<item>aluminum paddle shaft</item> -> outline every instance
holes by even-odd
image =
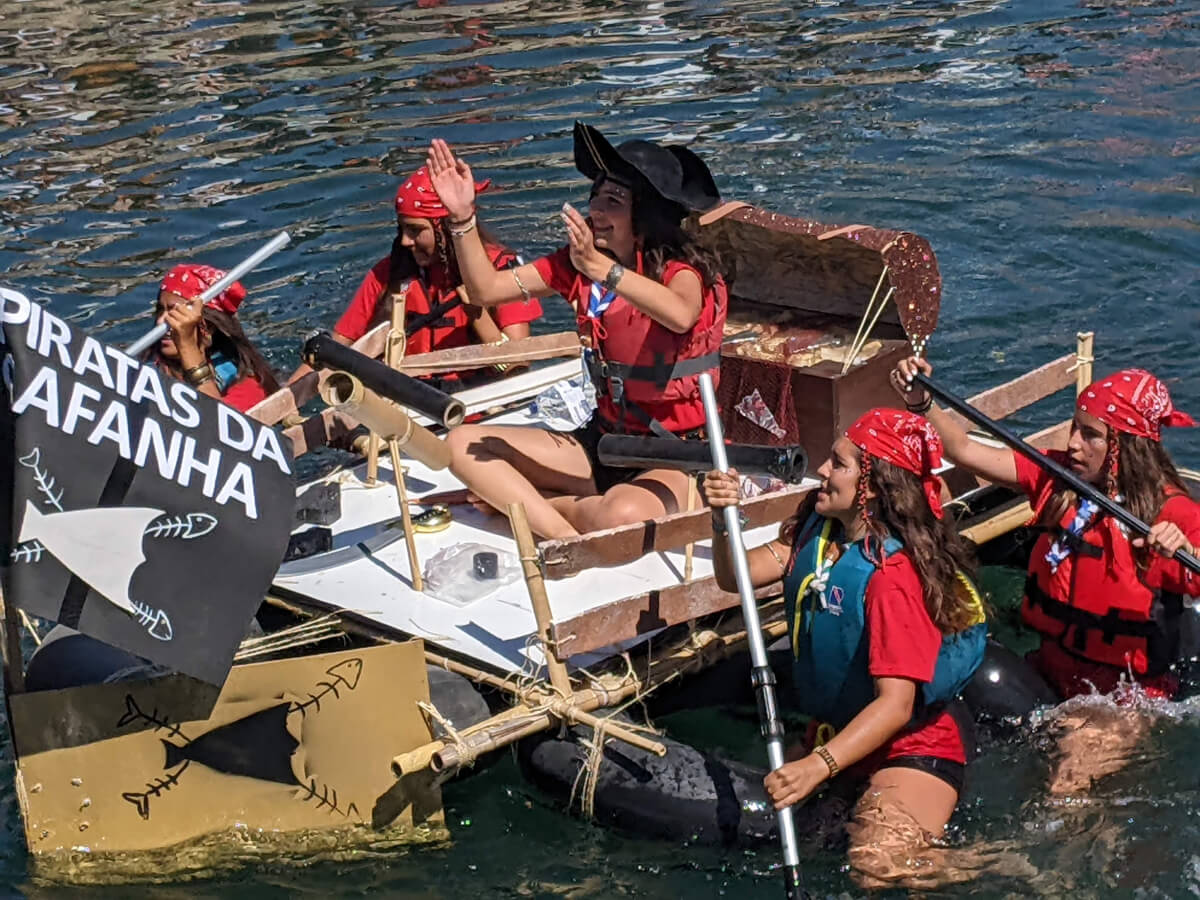
[[[229,271],[220,279],[204,291],[198,298],[204,304],[219,294],[266,259],[291,242],[290,236],[286,231],[280,233],[239,264]],[[135,358],[162,339],[168,331],[168,325],[164,322],[158,324],[139,339],[128,346],[125,352]]]
[[[751,678],[757,698],[762,733],[767,741],[768,759],[773,772],[784,764],[783,726],[776,701],[774,674],[769,664],[742,534],[739,510],[736,505],[724,509],[728,545],[733,563],[747,635],[752,665]],[[802,881],[792,807],[777,810],[778,828],[783,851],[786,897],[799,899],[807,896]],[[703,373],[699,380],[705,410],[713,467],[724,473],[728,469],[723,433],[715,391],[709,374]]]

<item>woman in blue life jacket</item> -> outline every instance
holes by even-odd
[[[941,510],[941,481],[932,473],[941,463],[941,441],[925,418],[893,409],[872,409],[834,443],[818,474],[822,482],[781,530],[779,538],[747,552],[751,579],[757,588],[783,579],[798,701],[812,721],[808,739],[789,753],[789,761],[766,777],[764,785],[778,809],[801,802],[845,769],[869,781],[849,824],[851,862],[857,877],[867,886],[929,878],[939,862],[913,854],[942,833],[958,802],[971,739],[969,719],[958,713],[956,697],[982,660],[986,635],[982,603],[968,576],[974,569],[973,554]],[[714,557],[717,581],[725,591],[737,588],[720,510],[739,501],[737,474],[713,472],[704,477],[704,491],[713,509]]]

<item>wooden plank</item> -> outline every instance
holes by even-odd
[[[415,376],[482,367],[500,364],[510,364],[562,357],[578,356],[581,349],[577,332],[562,332],[495,344],[471,345],[406,356],[399,369],[406,374]]]
[[[258,402],[247,411],[247,416],[267,425],[277,424],[286,417],[299,414],[299,409],[315,397],[329,373],[323,370],[309,374]],[[370,331],[352,345],[352,349],[374,358],[382,354],[390,324],[385,322]]]
[[[619,565],[634,561],[649,553],[681,548],[690,542],[711,538],[711,515],[708,507],[690,513],[683,512],[657,519],[591,533],[574,538],[543,541],[539,546],[548,579],[559,579],[569,577],[597,566]],[[796,486],[790,486],[782,490],[750,499],[742,505],[750,529],[791,517],[809,489]]]
[[[739,594],[722,591],[712,576],[687,584],[680,584],[613,602],[551,626],[551,635],[558,656],[563,659],[612,645],[648,632],[740,606]],[[755,592],[759,600],[780,594],[781,585],[777,582]]]
[[[1075,383],[1076,354],[1071,353],[1050,362],[1013,380],[985,391],[970,398],[970,404],[991,418],[1000,420]],[[967,420],[955,412],[949,412],[963,428],[974,427]]]

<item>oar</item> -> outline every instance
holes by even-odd
[[[235,267],[201,294],[198,298],[203,304],[215,297],[240,278],[290,242],[290,236],[286,231],[280,233]],[[158,324],[139,339],[128,346],[125,352],[135,358],[162,339],[168,330],[168,325],[164,322]]]
[[[730,506],[724,509],[728,545],[733,560],[752,663],[751,680],[756,692],[762,733],[767,740],[768,757],[772,772],[784,765],[783,725],[779,716],[774,687],[775,679],[768,660],[744,546],[738,507]],[[799,900],[808,896],[803,887],[792,807],[777,810],[777,821],[783,852],[786,897],[790,900]],[[700,375],[700,386],[707,422],[707,429],[714,468],[723,472],[728,470],[723,433],[716,396],[711,376],[706,373]]]
[[[1027,443],[1008,428],[973,407],[965,400],[951,393],[920,372],[914,375],[913,380],[969,420],[993,434],[1014,450],[1024,456],[1081,496],[1091,501],[1104,511],[1141,536],[1149,535],[1150,526],[1116,502],[1040,451]],[[1194,572],[1200,573],[1200,559],[1180,549],[1173,554],[1173,558]]]

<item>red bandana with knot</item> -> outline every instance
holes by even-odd
[[[1196,426],[1196,422],[1191,416],[1174,408],[1166,385],[1149,372],[1141,369],[1126,369],[1092,383],[1077,398],[1077,409],[1089,413],[1117,431],[1160,441],[1162,426]]]
[[[435,219],[447,217],[449,214],[433,186],[427,167],[422,166],[398,188],[395,200],[395,208],[398,215],[420,218]],[[490,178],[475,184],[476,193],[481,193],[487,190],[491,183]]]
[[[225,271],[207,265],[189,264],[181,264],[173,268],[164,278],[160,286],[160,292],[173,293],[188,299],[194,299],[226,275]],[[246,296],[246,291],[240,282],[235,282],[205,304],[230,315],[235,314]]]
[[[935,516],[940,519],[943,515],[940,495],[942,482],[933,472],[942,465],[942,441],[932,425],[924,417],[905,411],[887,408],[876,408],[867,412],[847,430],[846,437],[864,452],[919,476],[928,503]]]

